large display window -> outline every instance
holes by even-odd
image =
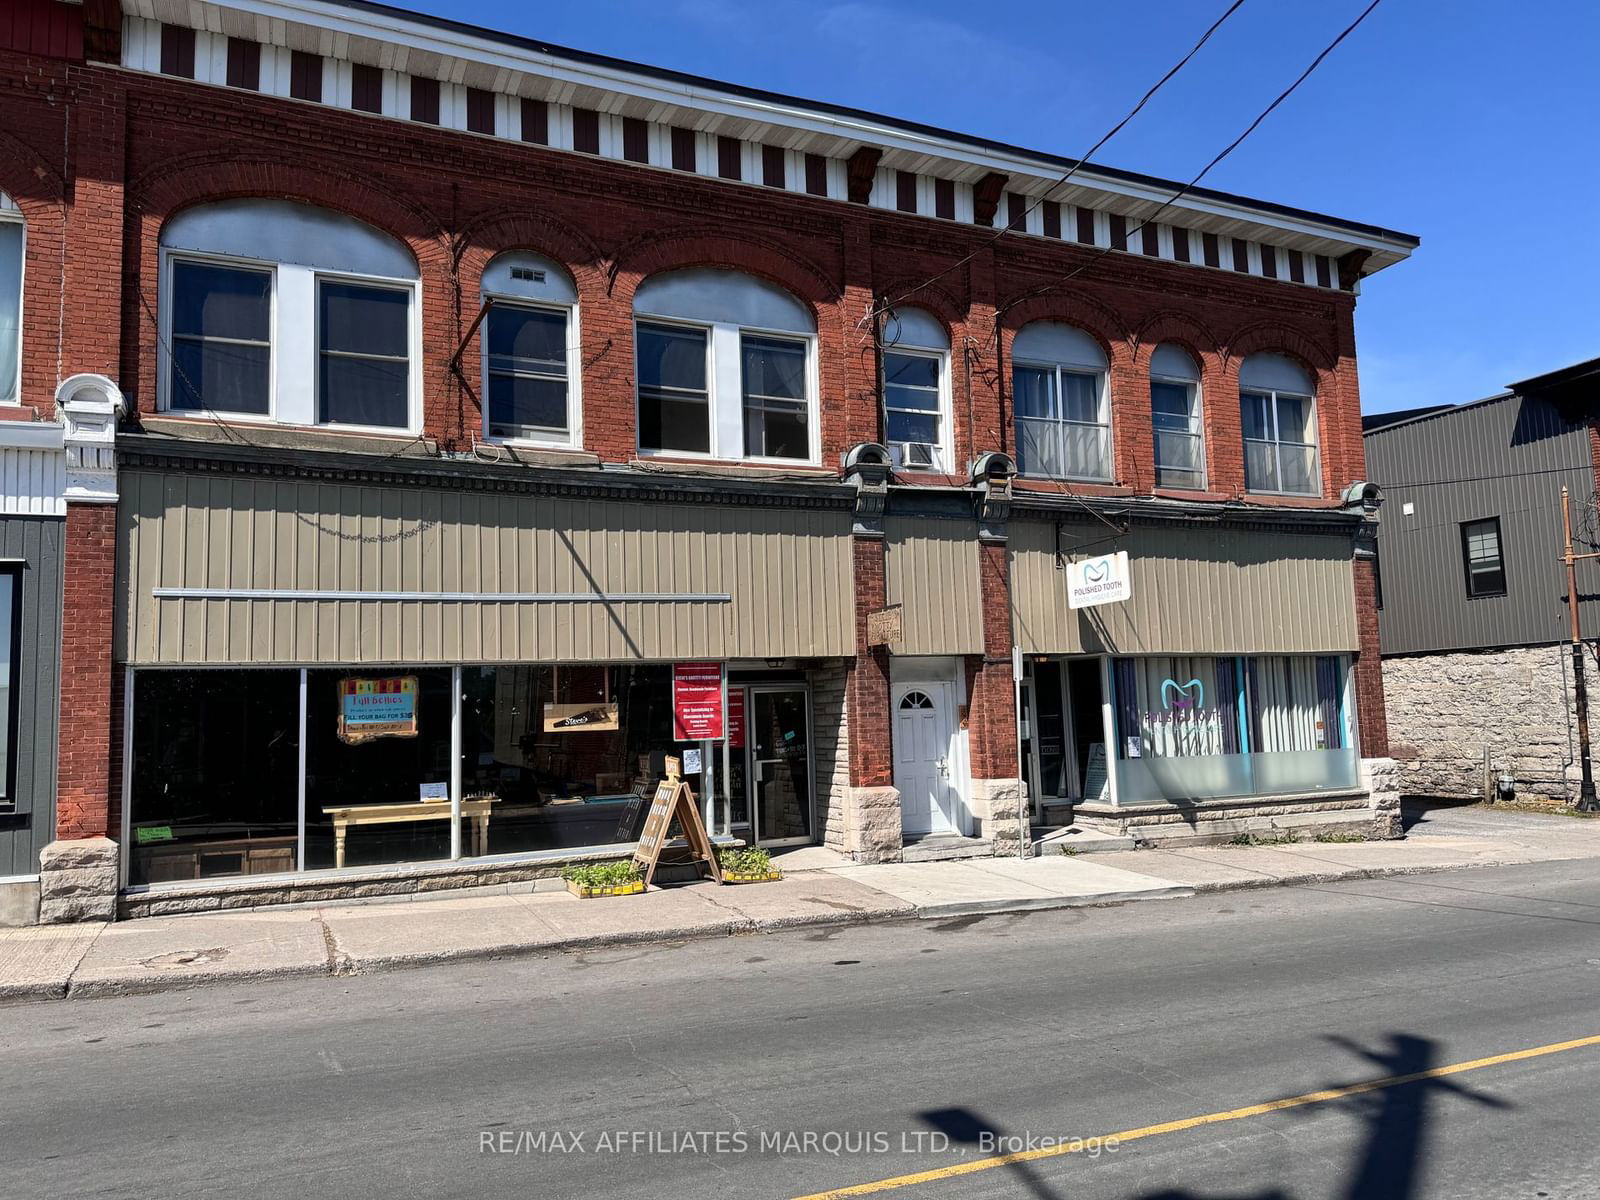
[[[1358,767],[1347,701],[1350,660],[1344,655],[1281,656],[1157,656],[1112,659],[1118,804],[1129,805],[1253,795],[1290,794],[1357,787]]]
[[[155,669],[132,671],[127,832],[129,885],[304,870],[348,869],[600,847],[634,842],[667,756],[677,756],[714,829],[778,843],[813,838],[809,694],[802,681],[733,685],[723,698],[725,670],[720,663],[690,664],[264,669]]]

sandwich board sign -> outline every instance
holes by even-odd
[[[1112,554],[1074,561],[1066,565],[1069,608],[1073,610],[1126,600],[1131,597],[1131,582],[1127,551],[1119,551]]]
[[[691,788],[681,777],[681,761],[674,756],[666,759],[667,777],[657,785],[633,858],[647,889],[659,864],[675,821],[686,844],[686,852],[673,849],[669,863],[704,863],[712,880],[720,884],[722,880],[719,864],[699,812],[698,804]]]

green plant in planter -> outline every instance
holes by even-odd
[[[562,868],[561,879],[581,887],[597,889],[622,887],[640,882],[641,877],[635,864],[630,861],[575,864]]]
[[[726,849],[721,851],[719,855],[720,866],[725,875],[762,878],[779,874],[773,866],[769,852],[764,849],[751,847],[740,849]]]

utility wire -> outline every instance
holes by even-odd
[[[1080,169],[1092,165],[1089,160],[1139,113],[1162,87],[1179,72],[1242,5],[1245,0],[1234,0],[1183,57],[1160,78],[1123,117],[1043,193],[1028,204],[1023,213],[1024,217],[1049,199],[1051,195],[1067,184]],[[994,234],[970,253],[894,300],[885,300],[868,312],[858,324],[863,325],[929,286],[963,267],[1013,230],[1013,221],[1009,218]]]
[[[1204,166],[1196,175],[1164,201],[1160,207],[1124,233],[1121,246],[1114,244],[1103,248],[1086,262],[1058,279],[1030,290],[1015,298],[996,312],[995,333],[999,330],[999,318],[1012,307],[1028,299],[1045,294],[1067,283],[1114,249],[1126,249],[1134,235],[1152,223],[1199,183],[1218,165],[1228,157],[1291,95],[1298,89],[1321,64],[1375,9],[1382,0],[1371,0],[1367,7],[1318,54],[1301,74],[1264,109],[1243,132]]]

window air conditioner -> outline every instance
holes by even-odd
[[[930,469],[937,466],[937,447],[927,443],[909,442],[897,443],[900,463],[903,467],[910,469]]]

